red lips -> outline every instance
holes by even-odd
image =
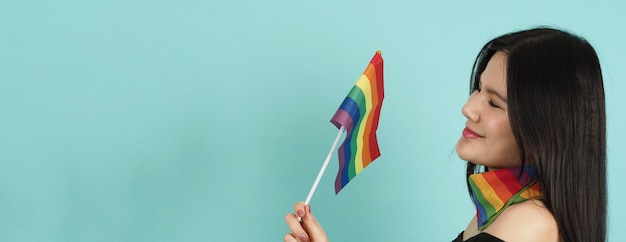
[[[467,127],[462,132],[463,137],[470,139],[475,138],[479,138],[483,137],[481,136],[472,130]]]

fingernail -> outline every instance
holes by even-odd
[[[299,217],[303,217],[305,214],[306,213],[302,210],[300,209],[296,211],[296,212]]]
[[[309,205],[308,205],[305,207],[307,211],[307,213],[311,213],[311,210]]]
[[[300,237],[300,239],[304,242],[308,242],[310,241],[308,235],[306,234],[302,234]]]

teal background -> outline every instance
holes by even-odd
[[[453,151],[465,121],[460,110],[467,98],[471,65],[482,44],[500,34],[540,25],[564,28],[588,38],[600,55],[605,81],[608,121],[609,241],[626,241],[625,153],[625,100],[626,4],[622,2],[550,1],[485,1],[481,4],[470,1],[143,1],[2,1],[0,10],[0,241],[281,241],[287,229],[282,220],[296,201],[304,200],[337,132],[329,120],[376,50],[382,50],[385,59],[386,95],[378,134],[382,155],[335,197],[333,187],[337,167],[335,155],[311,203],[312,208],[333,241],[450,241],[464,228],[474,212],[465,189],[464,164]]]

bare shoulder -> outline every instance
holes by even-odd
[[[544,205],[540,200],[532,199],[518,204],[512,205],[508,208],[487,228],[483,231],[493,235],[506,241],[558,241],[558,227],[556,221],[550,211]]]

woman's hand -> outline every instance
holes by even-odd
[[[287,214],[285,218],[286,223],[289,228],[291,232],[284,236],[284,242],[328,242],[328,239],[325,233],[311,212],[309,205],[305,205],[303,202],[299,202],[294,205],[294,213]],[[299,216],[302,220],[300,223]]]

